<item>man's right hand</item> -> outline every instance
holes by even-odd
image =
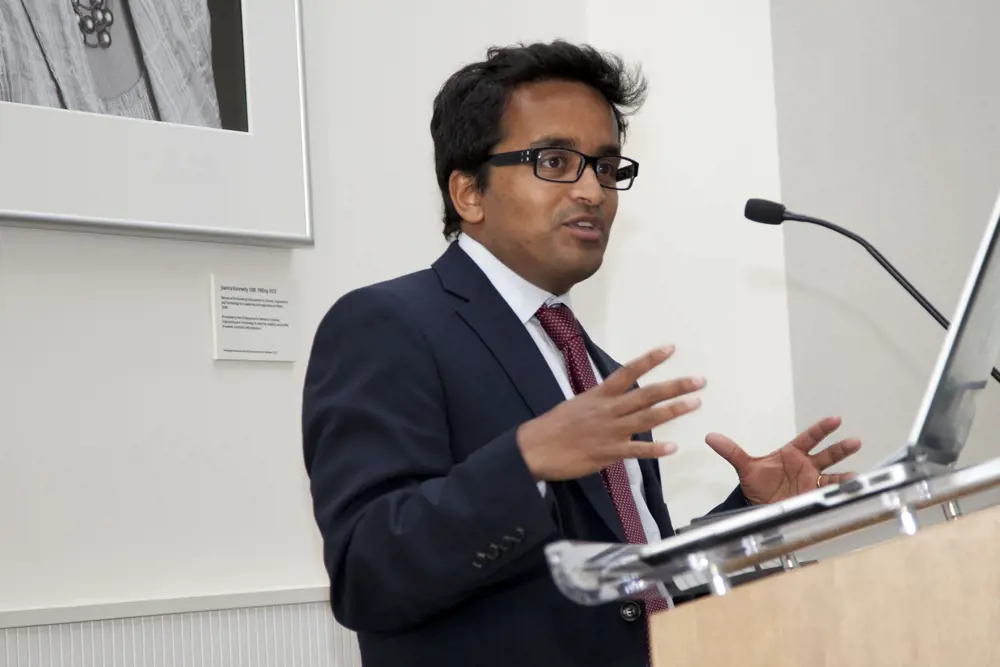
[[[545,414],[521,425],[517,432],[517,441],[524,460],[536,481],[559,481],[579,478],[601,470],[621,459],[632,458],[656,458],[674,453],[678,447],[672,443],[654,443],[631,440],[634,434],[645,432],[698,408],[701,403],[699,398],[691,396],[664,404],[659,404],[697,391],[706,385],[703,378],[676,379],[631,390],[639,378],[664,362],[674,353],[671,346],[649,352],[612,373],[603,383],[560,404]]]

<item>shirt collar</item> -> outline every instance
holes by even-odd
[[[481,270],[524,325],[533,317],[541,306],[547,304],[561,303],[572,309],[569,293],[557,296],[527,281],[504,264],[483,245],[465,234],[460,234],[458,244]]]

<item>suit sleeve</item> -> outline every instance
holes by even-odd
[[[714,514],[720,512],[731,511],[750,507],[751,505],[744,495],[740,487],[738,485],[723,502],[711,510],[708,515]]]
[[[369,288],[348,294],[332,307],[318,328],[306,374],[303,399],[303,440],[316,520],[324,541],[324,561],[330,576],[332,607],[338,622],[353,630],[385,632],[411,628],[438,612],[457,605],[478,591],[541,564],[541,548],[557,529],[552,514],[521,457],[514,428],[486,444],[460,463],[453,458],[447,415],[447,401],[429,343],[406,313],[406,305],[394,294]]]

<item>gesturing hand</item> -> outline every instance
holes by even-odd
[[[836,417],[828,417],[814,424],[783,447],[763,457],[752,457],[728,437],[715,433],[709,434],[705,439],[706,443],[733,466],[739,477],[740,486],[745,497],[753,504],[773,503],[806,492],[814,490],[819,486],[841,483],[851,477],[851,473],[833,474],[821,474],[824,470],[847,458],[861,449],[861,442],[856,439],[845,439],[814,454],[809,453],[840,426],[841,420]]]
[[[523,457],[534,478],[539,481],[558,481],[582,477],[600,470],[623,458],[656,458],[673,453],[678,448],[672,443],[653,443],[632,440],[632,435],[643,432],[697,409],[701,400],[693,396],[659,405],[665,401],[689,394],[703,387],[704,379],[684,378],[658,383],[630,391],[638,379],[668,359],[674,352],[673,346],[649,352],[612,373],[603,383],[560,404],[548,412],[521,425],[517,432],[517,441]]]

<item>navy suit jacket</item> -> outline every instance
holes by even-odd
[[[586,608],[570,601],[556,589],[544,559],[544,545],[558,539],[627,542],[615,509],[598,472],[579,480],[550,484],[543,498],[515,443],[517,426],[548,411],[566,398],[523,324],[464,250],[454,243],[430,269],[353,291],[335,302],[318,327],[305,379],[303,413],[304,455],[330,579],[332,609],[338,622],[356,632],[366,667],[546,665],[552,667],[592,665],[639,667],[646,664],[645,615],[617,604]],[[641,461],[646,501],[664,537],[674,534],[655,462]],[[620,366],[588,339],[589,352],[604,377]],[[717,510],[747,505],[738,489]]]

